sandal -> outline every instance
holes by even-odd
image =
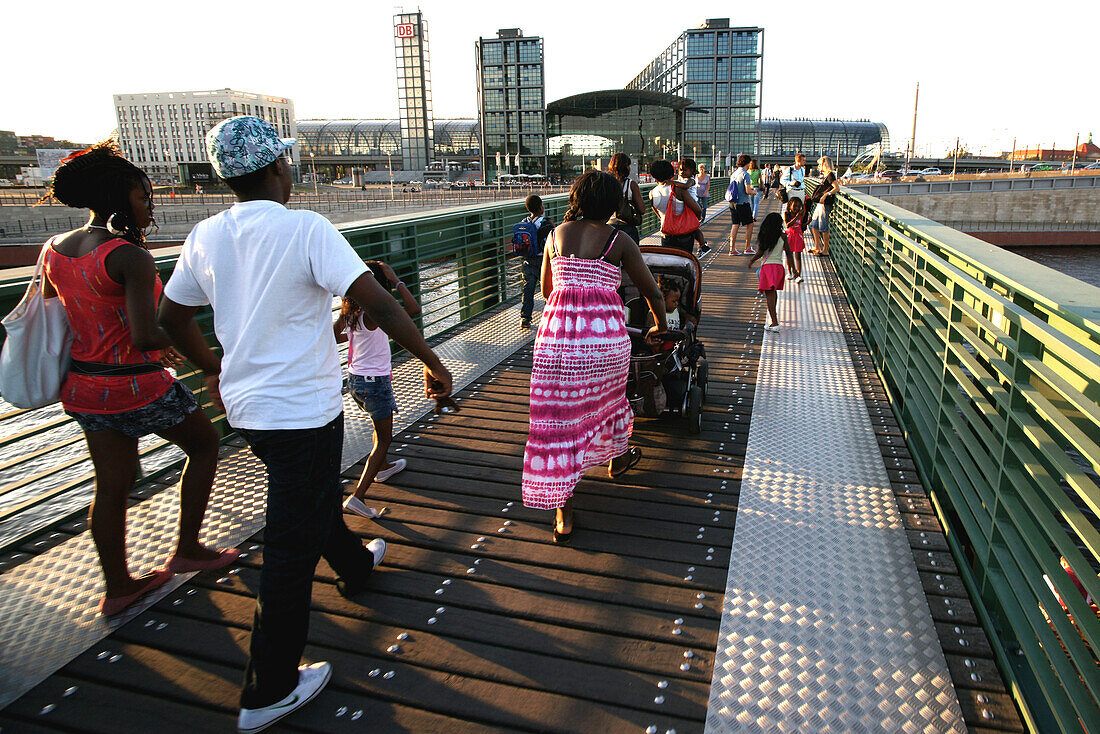
[[[124,611],[143,596],[161,586],[172,578],[173,574],[166,570],[158,570],[142,578],[147,579],[147,583],[137,591],[129,595],[117,597],[105,597],[99,602],[98,611],[104,617],[114,616]]]
[[[240,551],[236,549],[223,549],[218,552],[218,556],[212,559],[203,561],[185,558],[174,554],[166,564],[165,569],[174,574],[220,569],[233,563],[240,555]]]
[[[572,521],[570,523],[571,527],[568,533],[558,531],[558,525],[557,518],[555,517],[553,529],[553,542],[556,544],[565,544],[569,542],[575,528]]]
[[[638,464],[642,457],[641,449],[637,447],[630,447],[627,452],[628,459],[625,467],[615,472],[612,468],[614,461],[610,464],[608,472],[609,477],[613,479],[625,473]]]

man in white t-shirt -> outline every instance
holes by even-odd
[[[377,538],[365,546],[343,521],[340,473],[343,427],[341,370],[332,329],[332,296],[352,297],[383,330],[425,364],[426,394],[440,401],[450,394],[451,377],[402,308],[375,280],[360,257],[330,222],[314,212],[286,209],[293,179],[284,152],[296,141],[279,139],[274,126],[257,117],[239,116],[220,122],[207,135],[207,148],[215,171],[235,191],[238,204],[197,224],[188,237],[164,293],[158,317],[183,354],[204,371],[210,396],[266,467],[268,481],[264,555],[238,725],[240,732],[258,732],[315,698],[332,675],[328,662],[298,667],[307,637],[313,573],[322,555],[337,575],[337,589],[347,597],[359,593],[385,553],[385,542]],[[193,319],[198,307],[208,304],[213,308],[215,333],[224,351],[220,361],[206,345]]]
[[[805,177],[805,156],[801,153],[796,153],[794,165],[785,168],[780,183],[785,188],[788,198],[799,198],[805,201],[804,177]]]

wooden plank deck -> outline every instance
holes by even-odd
[[[596,468],[577,487],[574,540],[565,548],[550,543],[551,513],[523,508],[519,492],[527,419],[530,348],[520,350],[459,395],[462,413],[423,420],[395,438],[391,455],[409,459],[409,469],[371,490],[370,504],[389,510],[378,522],[347,516],[350,527],[365,537],[382,536],[390,547],[370,590],[349,602],[336,592],[332,572],[322,563],[316,575],[307,659],[332,661],[335,678],[318,699],[280,725],[285,731],[456,732],[699,732],[703,730],[758,361],[763,307],[744,259],[720,255],[704,277],[704,316],[699,330],[710,361],[710,384],[701,435],[691,436],[677,419],[636,421],[634,440],[645,452],[640,467],[614,482]],[[242,546],[247,554],[231,573],[200,575],[2,711],[0,725],[4,731],[233,731],[263,549],[262,531]],[[959,677],[971,675],[975,659],[983,665],[983,695],[1005,696],[989,657],[972,648],[948,658]],[[940,598],[967,605],[959,580],[939,567],[922,575]],[[976,730],[1008,721],[1003,705],[996,720],[983,720],[975,693],[969,704],[960,690],[967,719]],[[896,450],[897,425],[882,420],[884,452]],[[720,242],[726,221],[708,226],[711,242]],[[927,523],[930,511],[921,504],[908,512]],[[963,623],[971,634],[974,620],[945,615],[935,617]],[[960,635],[947,625],[940,634],[946,639]],[[345,475],[352,481],[362,468],[358,464]],[[881,397],[869,386],[869,401]]]

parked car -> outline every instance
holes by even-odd
[[[1095,170],[1100,169],[1100,162],[1094,162],[1087,165],[1080,166],[1081,169],[1086,170]]]
[[[10,187],[14,186],[13,182],[7,179],[0,179],[0,187]]]
[[[942,175],[942,171],[938,168],[932,167],[928,167],[917,172],[918,175],[925,176],[935,176]]]
[[[881,173],[880,176],[887,179],[898,179],[909,174],[904,172],[900,170],[889,170]]]
[[[353,183],[353,179],[346,177],[333,181],[333,184],[338,185],[349,185]]]

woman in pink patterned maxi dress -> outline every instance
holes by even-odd
[[[526,447],[522,488],[523,502],[527,507],[556,510],[554,542],[566,542],[572,533],[572,493],[585,470],[608,461],[612,479],[639,461],[641,450],[628,447],[634,419],[625,393],[631,344],[625,328],[623,303],[617,292],[624,267],[649,304],[657,324],[665,324],[664,304],[659,290],[641,256],[637,243],[605,223],[619,209],[622,190],[615,178],[593,169],[579,178],[570,189],[570,205],[563,222],[549,237],[542,266],[542,292],[547,301],[535,342],[530,398],[530,431]]]

